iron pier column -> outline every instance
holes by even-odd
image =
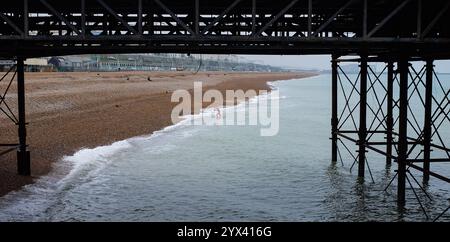
[[[431,118],[432,120],[432,93],[433,71],[434,66],[433,64],[433,60],[426,60],[426,72],[425,95],[425,114],[424,118],[423,139],[424,153],[423,176],[423,180],[425,183],[429,181],[430,161],[430,156],[431,150],[430,146],[431,142],[432,123]]]
[[[358,138],[359,136],[358,143],[359,148],[358,157],[359,161],[358,162],[358,177],[364,178],[365,173],[366,151],[366,146],[365,148],[366,143],[367,133],[366,121],[367,117],[366,118],[367,100],[367,71],[368,67],[367,60],[367,56],[361,56],[360,71],[360,110],[359,125]]]
[[[392,160],[392,156],[393,126],[393,93],[394,71],[394,65],[391,61],[387,63],[387,107],[386,128],[387,128],[386,133],[386,164],[391,164]]]
[[[17,154],[17,160],[18,174],[21,175],[28,176],[31,174],[30,161],[30,155],[27,149],[26,140],[26,132],[25,109],[25,94],[24,71],[24,59],[21,57],[17,57],[17,81],[18,103],[18,128],[19,144]]]
[[[338,56],[334,55],[332,57],[332,111],[331,124],[332,130],[331,134],[332,146],[332,162],[336,162],[337,160],[337,142],[338,136],[337,138],[338,126],[338,60]]]
[[[400,77],[400,84],[399,107],[399,126],[398,149],[398,156],[397,160],[398,168],[397,170],[398,174],[397,202],[399,206],[405,206],[405,192],[406,178],[407,152],[408,148],[407,137],[408,113],[408,85],[409,63],[407,58],[403,58],[399,61],[398,65]]]

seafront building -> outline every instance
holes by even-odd
[[[234,55],[197,55],[175,54],[116,54],[114,55],[92,55],[56,56],[44,58],[38,58],[28,59],[25,64],[27,65],[27,71],[32,71],[36,72],[41,71],[133,71],[229,71],[240,71],[271,72],[283,71],[281,67],[275,67],[259,63],[251,62],[242,57]],[[14,63],[12,60],[0,60],[0,70],[8,70]]]

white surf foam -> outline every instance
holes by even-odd
[[[110,157],[116,154],[122,150],[129,148],[132,146],[128,139],[121,141],[115,142],[110,145],[102,146],[90,149],[81,149],[71,156],[65,156],[61,159],[64,161],[69,162],[72,167],[70,171],[62,180],[57,183],[60,185],[62,185],[71,179],[82,174],[87,175],[92,175],[100,170],[110,163]]]

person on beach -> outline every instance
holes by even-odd
[[[217,120],[221,119],[221,113],[220,109],[216,107],[215,109],[216,113],[216,118]]]

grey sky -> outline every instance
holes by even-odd
[[[240,55],[249,60],[258,62],[258,63],[271,65],[276,66],[296,68],[311,69],[317,69],[321,70],[326,69],[330,69],[330,55],[318,55],[296,56],[291,56],[287,55],[283,56],[279,55]],[[450,73],[450,61],[436,61],[435,63],[437,72],[441,72]]]

